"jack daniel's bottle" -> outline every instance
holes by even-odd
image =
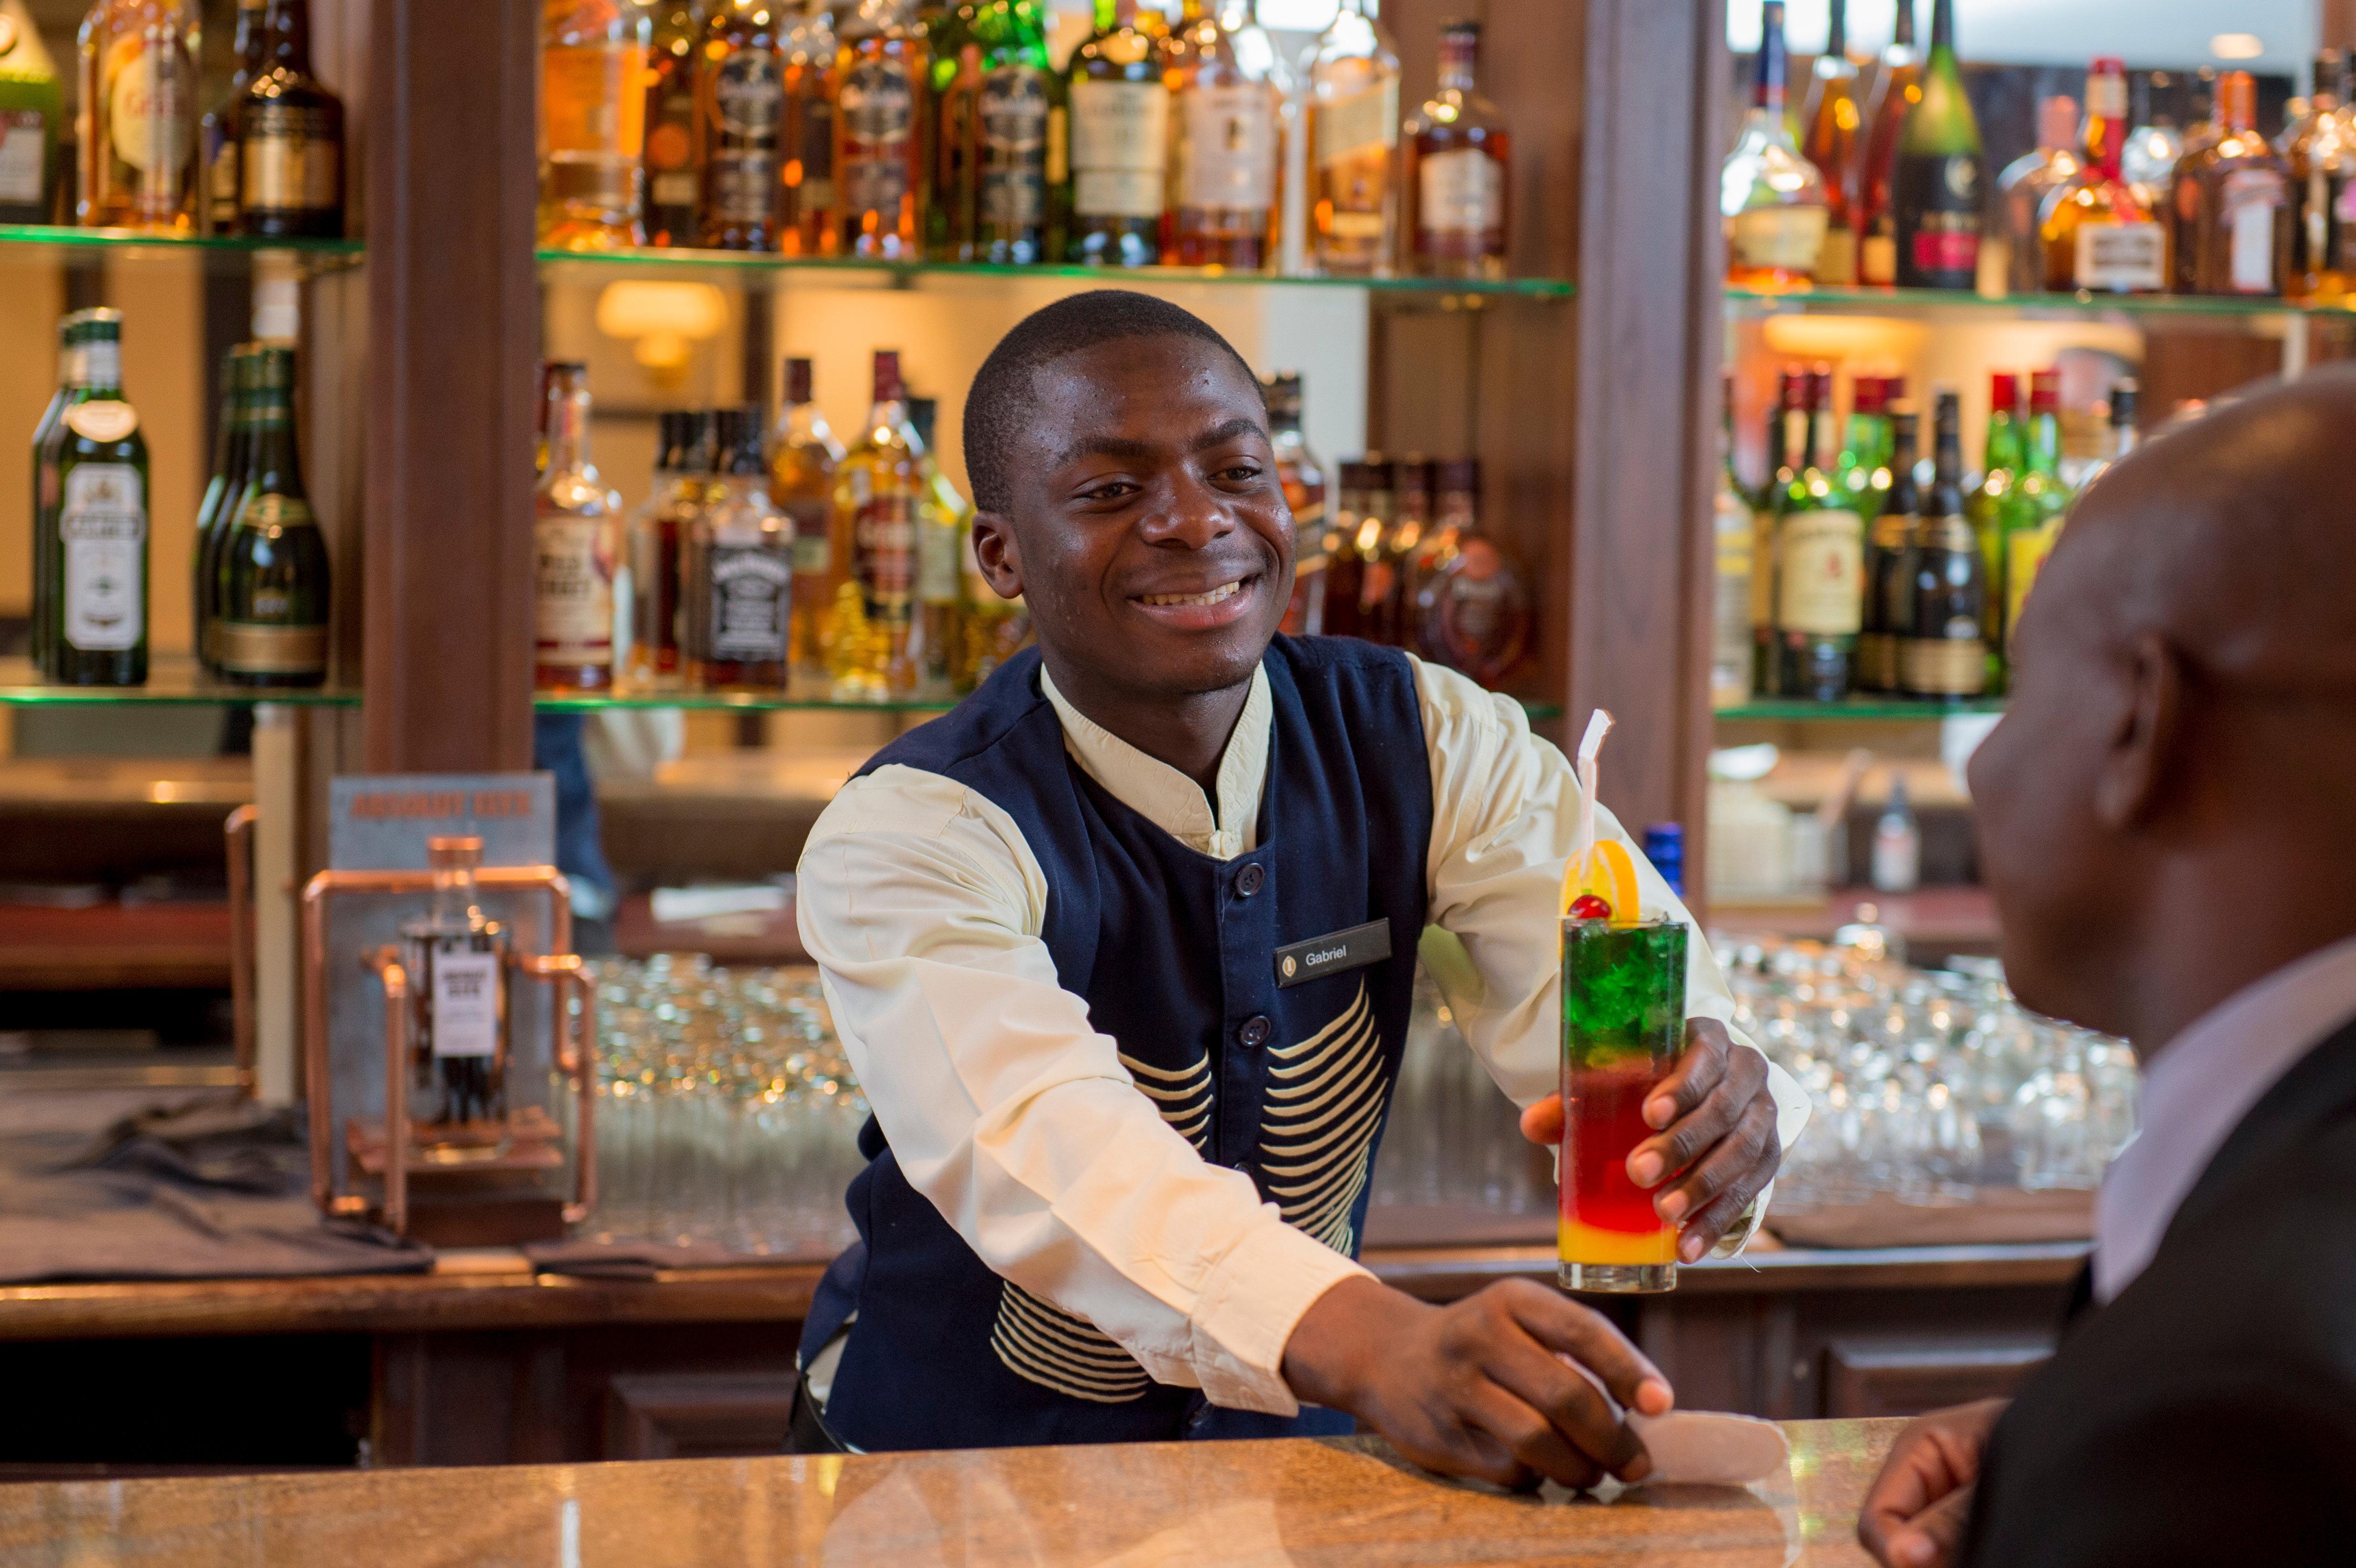
[[[427,844],[435,885],[431,912],[401,925],[402,958],[410,984],[412,1144],[426,1149],[473,1150],[494,1156],[505,1139],[509,1032],[505,966],[509,940],[503,925],[486,917],[478,903],[476,878],[483,840],[470,836],[432,837]]]

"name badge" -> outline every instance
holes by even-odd
[[[1278,981],[1280,989],[1338,972],[1367,965],[1391,957],[1390,923],[1387,921],[1378,921],[1280,948],[1276,955]]]

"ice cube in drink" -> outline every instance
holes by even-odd
[[[1659,918],[1619,925],[1607,919],[1566,918],[1563,923],[1562,1080],[1565,1127],[1560,1158],[1559,1282],[1567,1289],[1617,1292],[1663,1291],[1676,1286],[1677,1229],[1655,1212],[1653,1192],[1637,1187],[1627,1175],[1626,1161],[1636,1146],[1655,1133],[1643,1117],[1644,1102],[1673,1067],[1683,1046],[1687,930],[1681,922]]]

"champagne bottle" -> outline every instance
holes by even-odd
[[[1906,690],[1920,696],[1954,699],[1976,697],[1985,688],[1987,663],[1984,620],[1989,582],[1986,564],[1963,504],[1959,401],[1950,391],[1940,395],[1935,423],[1934,481],[1914,535],[1911,554],[1913,586],[1912,621],[1899,642],[1901,681]]]
[[[225,536],[234,506],[241,496],[252,452],[250,372],[261,345],[244,344],[234,347],[225,359],[221,411],[219,421],[213,471],[197,513],[192,552],[192,637],[200,662],[208,671],[215,669],[209,628],[217,609],[215,593],[221,540]]]
[[[54,612],[50,677],[62,683],[89,686],[144,685],[148,665],[148,455],[134,411],[123,398],[120,366],[121,314],[112,309],[86,312],[82,382],[45,443],[44,458],[54,465],[58,482],[50,592]]]
[[[305,493],[293,419],[294,351],[272,345],[258,348],[248,369],[250,450],[246,480],[218,551],[215,615],[210,622],[212,655],[220,677],[237,684],[258,687],[317,686],[327,676],[330,581],[327,551]]]
[[[1893,180],[1892,200],[1897,218],[1897,282],[1901,286],[1969,291],[1976,285],[1982,220],[1981,180],[1982,142],[1954,46],[1954,0],[1934,0],[1932,47],[1922,80],[1922,97],[1908,114],[1900,141]]]

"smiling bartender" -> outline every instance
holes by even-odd
[[[882,751],[820,816],[799,865],[799,925],[873,1114],[848,1201],[862,1239],[828,1272],[807,1327],[795,1445],[879,1449],[1345,1433],[1356,1416],[1427,1466],[1511,1483],[1643,1473],[1642,1446],[1567,1355],[1633,1409],[1666,1409],[1667,1385],[1603,1317],[1535,1283],[1505,1282],[1442,1309],[1381,1285],[1353,1260],[1408,1023],[1419,934],[1435,925],[1462,945],[1450,1002],[1468,1040],[1541,1141],[1558,1129],[1558,906],[1579,800],[1565,757],[1530,734],[1517,705],[1405,654],[1350,640],[1276,637],[1294,571],[1294,527],[1278,482],[1258,384],[1233,348],[1190,313],[1144,295],[1102,290],[1046,306],[1002,339],[971,386],[964,423],[980,564],[1000,593],[1025,595],[1039,640],[957,709]],[[1688,1048],[1630,1166],[1697,1258],[1754,1211],[1806,1107],[1799,1089],[1724,1030],[1732,1003],[1697,937],[1688,976]],[[1637,854],[1644,903],[1685,913]]]

